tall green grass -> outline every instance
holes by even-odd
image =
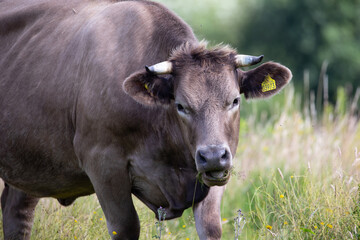
[[[239,239],[360,239],[360,198],[358,189],[360,182],[360,125],[355,117],[349,113],[352,105],[340,91],[341,101],[333,107],[329,106],[320,114],[311,113],[311,106],[302,106],[300,97],[296,96],[292,85],[281,94],[270,100],[249,102],[243,101],[240,141],[235,159],[235,167],[223,198],[221,207],[222,211],[223,239],[235,239],[234,221],[240,208],[246,219],[241,221],[245,225],[239,235]],[[71,207],[62,207],[54,199],[42,199],[36,210],[32,239],[109,239],[104,216],[95,195],[79,198]],[[161,239],[198,239],[191,209],[188,209],[180,218],[163,223]],[[134,198],[141,222],[141,239],[151,239],[158,235],[156,220],[153,213],[140,202]]]

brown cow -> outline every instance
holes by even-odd
[[[204,43],[198,41],[189,26],[162,5],[148,1],[38,0],[1,0],[0,5],[0,176],[7,183],[1,198],[5,239],[29,239],[30,235],[34,209],[40,197],[55,197],[64,205],[70,205],[77,197],[96,193],[105,214],[109,233],[118,232],[112,239],[139,239],[139,220],[132,201],[131,194],[135,195],[156,213],[160,206],[166,210],[166,219],[179,217],[186,208],[193,207],[197,229],[200,239],[221,239],[220,203],[224,185],[228,182],[234,154],[238,143],[240,93],[244,94],[246,98],[260,98],[270,96],[278,92],[291,78],[291,71],[280,64],[269,62],[249,71],[241,71],[239,67],[258,63],[263,58],[239,55],[231,48],[224,46],[207,49]]]

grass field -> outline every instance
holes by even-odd
[[[298,99],[291,86],[282,94],[264,103],[252,102],[242,102],[246,117],[241,123],[240,140],[233,173],[222,202],[223,239],[235,239],[235,231],[238,231],[238,239],[360,239],[360,198],[358,188],[360,181],[360,124],[349,114],[336,114],[336,109],[324,113],[321,120],[316,121],[301,109]],[[79,198],[71,207],[62,207],[53,199],[42,199],[36,210],[32,239],[109,239],[104,216],[95,195]],[[191,210],[187,210],[180,219],[163,222],[162,239],[198,239]],[[158,235],[156,220],[153,213],[135,198],[135,201],[141,222],[141,239],[151,239]],[[244,216],[239,223],[240,227],[234,227],[234,221],[240,208]],[[261,104],[265,104],[269,113],[263,113]]]

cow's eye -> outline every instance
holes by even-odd
[[[177,110],[179,113],[183,113],[186,114],[186,110],[185,109],[181,104],[177,103],[176,106]]]
[[[233,108],[238,106],[240,102],[240,98],[238,97],[234,99],[232,104],[232,108]]]

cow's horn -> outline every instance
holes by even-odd
[[[169,61],[165,61],[154,65],[147,67],[149,66],[146,66],[146,70],[153,73],[158,74],[168,74],[172,72],[172,63]]]
[[[237,67],[243,67],[253,65],[258,63],[261,62],[264,56],[263,55],[256,57],[257,56],[243,55],[236,55],[235,62]]]

